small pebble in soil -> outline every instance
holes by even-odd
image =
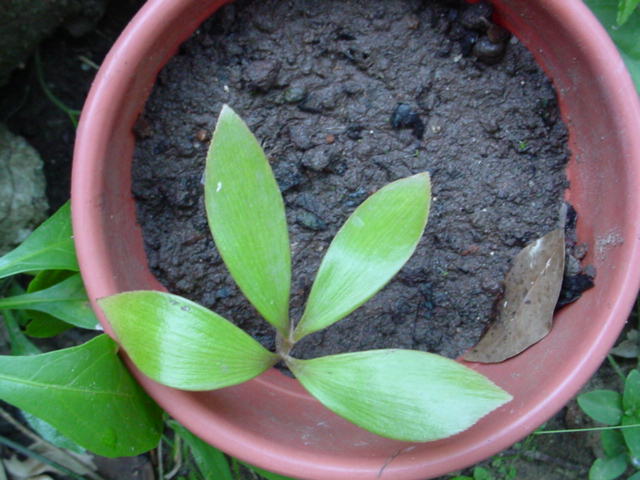
[[[306,96],[306,91],[304,88],[293,86],[291,86],[284,91],[283,97],[285,102],[293,104],[300,102],[304,100]]]
[[[277,180],[280,189],[283,193],[301,184],[305,181],[305,177],[300,172],[297,166],[292,162],[281,162],[273,168],[275,176]]]
[[[315,231],[319,231],[326,230],[327,226],[325,222],[319,217],[313,213],[304,210],[299,212],[296,218],[297,223],[306,228]]]
[[[208,131],[204,129],[201,129],[196,132],[195,136],[198,141],[203,143],[209,140],[210,139],[210,135]]]
[[[280,62],[275,60],[260,60],[248,64],[245,68],[245,77],[250,89],[257,91],[268,91],[275,85],[280,67]]]
[[[390,118],[390,123],[393,129],[402,129],[411,128],[413,133],[416,138],[421,139],[423,138],[425,126],[419,115],[409,104],[403,103],[398,103],[395,108]]]
[[[303,166],[312,170],[319,172],[326,168],[329,164],[331,159],[329,152],[326,148],[319,147],[308,151],[304,153],[301,162]]]
[[[506,43],[493,43],[487,36],[483,36],[475,43],[472,50],[472,54],[481,61],[486,64],[492,65],[498,63],[504,55],[506,48]]]

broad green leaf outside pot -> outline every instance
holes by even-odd
[[[411,350],[390,349],[350,353],[305,360],[289,358],[286,363],[304,387],[325,406],[339,415],[367,430],[382,436],[399,440],[421,442],[445,438],[467,429],[487,414],[510,400],[511,396],[480,374],[454,361],[437,355]]]
[[[622,401],[622,395],[612,390],[595,390],[579,395],[577,398],[578,405],[591,418],[606,425],[619,425],[623,414]]]
[[[630,17],[634,11],[640,4],[640,0],[618,0],[618,7],[617,16],[616,18],[618,25],[622,25],[627,22]]]
[[[243,293],[264,318],[284,335],[288,334],[289,324],[288,307],[291,278],[291,263],[288,234],[283,199],[268,161],[259,143],[242,120],[232,109],[225,105],[220,114],[209,149],[205,174],[205,199],[208,221],[217,247],[233,278]]]
[[[161,411],[134,380],[126,369],[117,355],[117,344],[106,335],[101,335],[82,345],[39,355],[25,356],[0,356],[0,399],[5,401],[48,422],[62,434],[83,447],[103,456],[114,457],[136,455],[153,448],[159,440],[162,429]]]
[[[241,383],[258,375],[276,363],[279,357],[265,349],[249,335],[222,317],[190,300],[171,294],[155,291],[131,291],[97,300],[121,344],[138,368],[146,375],[164,385],[186,390],[211,390]]]
[[[46,313],[33,310],[28,312],[28,316],[31,320],[24,331],[27,335],[38,338],[46,338],[55,336],[73,327],[74,326]],[[30,282],[27,289],[28,294],[51,287],[61,282],[74,274],[72,271],[58,270],[43,270],[38,273]]]
[[[53,215],[42,224],[19,246],[0,258],[0,278],[2,278],[19,273],[50,269],[78,271],[78,265],[76,257],[71,224],[70,203],[67,202]]]
[[[633,368],[626,377],[622,401],[623,409],[627,415],[636,415],[640,416],[640,372]]]
[[[633,427],[631,428],[626,428],[621,430],[626,444],[632,458],[640,458],[640,427]],[[621,421],[622,426],[640,425],[640,415],[624,415]]]
[[[428,173],[422,173],[390,183],[364,201],[347,220],[335,237],[322,261],[308,299],[304,313],[295,331],[295,340],[326,327],[340,320],[364,303],[388,283],[412,255],[425,228],[430,206],[430,181]]]
[[[33,310],[51,315],[69,324],[86,329],[96,329],[98,321],[90,306],[80,274],[74,274],[68,278],[48,288],[29,293],[4,298],[0,298],[0,310],[9,309],[22,309]]]
[[[622,475],[626,471],[628,463],[627,454],[621,454],[612,458],[597,458],[589,470],[589,480],[614,480]]]

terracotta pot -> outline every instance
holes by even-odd
[[[445,440],[423,444],[400,443],[372,435],[335,416],[304,392],[297,382],[273,370],[246,384],[212,392],[183,392],[155,384],[130,367],[144,387],[168,412],[200,437],[238,458],[272,471],[302,479],[428,479],[476,463],[521,439],[558,411],[596,370],[620,332],[636,296],[640,270],[640,109],[633,85],[620,58],[603,29],[580,0],[495,0],[499,18],[532,52],[554,82],[559,95],[562,114],[570,130],[571,161],[567,171],[572,185],[566,195],[579,212],[578,234],[581,241],[589,243],[589,262],[597,267],[596,287],[558,314],[551,335],[516,358],[497,365],[470,364],[514,395],[514,400],[467,431]],[[131,193],[132,127],[149,94],[158,71],[205,18],[226,2],[219,0],[149,0],[128,26],[102,65],[83,110],[75,147],[72,195],[75,239],[82,272],[91,300],[125,290],[161,288],[148,269]],[[106,332],[110,326],[101,317]]]

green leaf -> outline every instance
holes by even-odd
[[[389,183],[362,203],[349,218],[334,238],[322,262],[311,290],[303,316],[296,329],[294,337],[296,341],[306,335],[326,327],[343,318],[364,303],[382,288],[400,269],[413,253],[426,225],[430,203],[430,181],[427,172]]]
[[[42,438],[53,445],[78,453],[84,453],[86,450],[68,438],[63,435],[56,429],[47,422],[27,412],[22,412],[22,415],[29,426]]]
[[[205,442],[177,422],[172,420],[167,423],[175,432],[185,440],[200,472],[204,479],[227,480],[234,480],[226,457],[223,452]]]
[[[585,2],[591,9],[603,25],[616,45],[635,83],[637,91],[640,91],[640,13],[637,9],[633,10],[627,21],[622,25],[618,25],[617,21],[618,9],[618,4],[617,0],[585,0]]]
[[[63,332],[68,330],[74,326],[56,318],[39,312],[30,312],[32,319],[26,326],[25,332],[28,336],[36,338],[49,338],[58,335]]]
[[[67,202],[53,215],[39,227],[18,247],[0,258],[0,278],[2,278],[19,273],[50,269],[79,271],[73,241],[70,211],[70,203]]]
[[[618,0],[617,21],[618,25],[622,25],[627,22],[630,16],[640,3],[640,0]]]
[[[640,480],[640,472],[637,472],[627,479],[628,480]]]
[[[468,428],[488,413],[510,400],[511,396],[480,374],[452,360],[436,355],[418,351],[390,349],[350,353],[305,360],[287,358],[287,364],[304,387],[330,410],[365,429],[382,436],[400,440],[422,442],[448,437]]]
[[[617,392],[610,390],[595,390],[577,396],[577,401],[582,410],[591,418],[606,425],[619,425],[622,417],[622,396]]]
[[[122,345],[138,368],[148,376],[164,385],[187,390],[210,390],[241,383],[258,375],[276,363],[279,357],[265,349],[249,335],[219,315],[187,299],[167,293],[154,291],[132,291],[97,300]]]
[[[243,293],[265,319],[284,335],[288,334],[289,325],[288,308],[291,278],[291,262],[286,219],[283,200],[269,163],[258,142],[246,125],[232,109],[225,105],[222,109],[214,132],[207,159],[205,174],[205,199],[208,221],[217,247],[229,271]]]
[[[473,471],[473,476],[474,480],[494,480],[494,478],[488,470],[482,467],[475,467]]]
[[[640,428],[636,427],[632,428],[626,428],[621,431],[628,449],[632,457],[640,458]],[[621,425],[636,425],[640,424],[640,416],[634,415],[623,415]]]
[[[161,411],[136,383],[117,356],[117,345],[107,335],[102,335],[82,345],[43,354],[25,357],[0,356],[0,399],[5,401],[46,421],[64,435],[83,447],[101,455],[111,457],[137,455],[154,447],[159,440],[162,426]]]
[[[607,457],[614,457],[622,453],[626,452],[626,445],[621,430],[605,430],[601,432],[601,443],[604,451]]]
[[[623,406],[624,410],[627,415],[640,415],[640,372],[635,369],[630,371],[625,381],[625,384],[623,396]]]
[[[31,293],[48,288],[57,284],[74,275],[73,271],[61,270],[44,270],[39,272],[38,272],[30,282],[27,288],[27,293]]]
[[[96,329],[98,321],[89,304],[80,274],[75,274],[65,280],[51,287],[34,292],[0,299],[0,309],[27,309],[47,313],[67,323],[86,329]]]
[[[15,312],[8,310],[3,312],[4,319],[11,347],[11,355],[32,355],[40,353],[40,350],[31,342],[27,339],[22,330],[18,318],[24,312]]]
[[[48,338],[59,334],[71,328],[73,326],[46,313],[35,311],[29,311],[29,316],[31,320],[27,325],[25,332],[28,336],[39,338]],[[73,275],[73,272],[62,270],[43,270],[34,277],[29,284],[27,291],[30,293],[45,289],[63,281]]]
[[[274,473],[268,471],[248,464],[243,462],[243,465],[254,472],[267,480],[298,480],[291,477],[288,477]]]
[[[615,457],[603,459],[601,458],[596,459],[589,471],[589,480],[613,480],[619,477],[626,471],[628,458],[626,454],[622,454]]]

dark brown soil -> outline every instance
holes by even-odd
[[[565,180],[566,130],[558,115],[554,90],[525,48],[492,26],[488,41],[484,7],[457,7],[456,2],[267,0],[235,2],[207,21],[164,68],[136,129],[138,138],[134,170],[134,189],[151,269],[170,291],[196,300],[243,327],[268,346],[273,346],[273,332],[239,293],[215,249],[205,218],[201,180],[209,136],[223,102],[229,104],[244,118],[265,147],[285,198],[293,255],[292,319],[297,320],[324,252],[339,227],[365,197],[390,181],[426,170],[432,174],[433,204],[426,232],[414,256],[386,288],[342,322],[301,342],[293,353],[303,357],[374,348],[399,347],[433,351],[453,358],[476,342],[488,322],[511,258],[527,243],[556,227]]]

